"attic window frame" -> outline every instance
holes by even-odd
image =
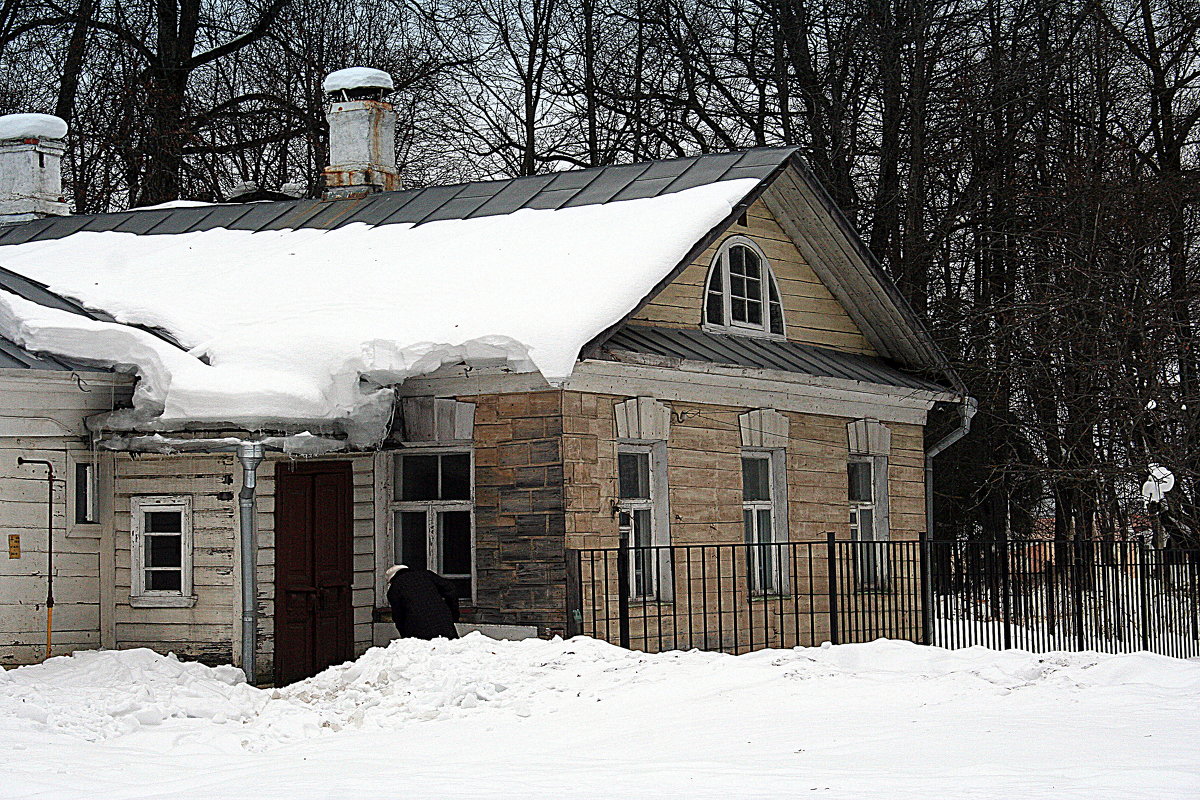
[[[706,278],[701,303],[701,320],[703,329],[714,332],[756,336],[786,341],[787,323],[777,279],[769,260],[759,245],[747,236],[737,234],[724,240],[713,259]],[[736,247],[743,247],[753,252],[759,260],[763,290],[760,300],[762,307],[762,322],[758,324],[734,320],[732,316],[732,303],[729,264],[729,253]],[[709,296],[716,293],[713,288],[714,275],[719,275],[721,283],[720,291],[722,310],[722,322],[714,322],[709,319]],[[771,330],[771,306],[777,303],[782,331],[776,332]]]

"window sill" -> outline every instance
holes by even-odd
[[[101,523],[74,523],[69,526],[66,534],[68,538],[88,538],[97,539],[101,538],[103,527]]]
[[[779,341],[787,341],[787,336],[783,334],[773,333],[765,329],[748,326],[742,327],[734,325],[728,326],[720,326],[705,322],[700,326],[703,331],[710,333],[742,336]]]
[[[197,598],[193,596],[130,596],[129,605],[134,608],[190,608],[195,606]]]

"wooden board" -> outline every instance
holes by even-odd
[[[800,252],[763,202],[759,200],[750,208],[746,226],[735,224],[727,232],[631,318],[631,322],[671,327],[697,328],[701,326],[702,301],[710,267],[724,240],[730,236],[739,235],[749,237],[764,251],[776,276],[784,310],[787,338],[793,341],[861,354],[877,355],[859,327],[804,259]]]

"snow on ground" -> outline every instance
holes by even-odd
[[[693,651],[646,655],[592,640],[497,642],[474,634],[456,642],[397,641],[301,683],[273,691],[248,687],[231,668],[208,669],[144,651],[86,653],[0,674],[0,736],[9,748],[0,773],[4,798],[354,798],[397,797],[514,798],[780,798],[1193,798],[1199,795],[1200,663],[1145,654],[1107,655],[926,648],[901,642],[765,651],[737,657]]]
[[[84,231],[60,239],[0,247],[0,263],[92,308],[106,311],[123,324],[102,323],[35,305],[0,290],[0,333],[33,350],[104,363],[133,365],[142,378],[134,404],[163,422],[224,422],[255,430],[281,420],[310,425],[312,420],[386,420],[391,394],[381,387],[455,363],[503,365],[517,371],[539,371],[551,382],[570,376],[582,345],[627,314],[756,184],[751,178],[713,183],[655,197],[560,209],[523,209],[510,214],[421,224],[350,225],[332,230],[306,229],[256,232],[220,229],[172,235]],[[129,324],[165,329],[190,350],[183,352]]]

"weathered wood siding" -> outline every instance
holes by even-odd
[[[116,473],[116,646],[124,648],[142,646],[212,663],[234,662],[240,631],[237,494],[241,483],[241,466],[232,454],[179,456],[151,455],[117,457]],[[193,582],[196,601],[192,608],[137,608],[130,606],[130,498],[137,495],[187,495],[192,498],[194,549]],[[371,616],[373,605],[375,528],[373,460],[369,454],[339,456],[353,461],[354,539],[354,579],[353,588],[355,653],[362,653],[371,645]],[[258,674],[270,675],[273,668],[274,538],[274,465],[279,457],[271,456],[260,466],[257,496],[259,629],[258,634]]]
[[[741,444],[737,417],[749,408],[667,401],[673,414],[667,450],[671,544],[726,544],[743,542]],[[617,546],[617,522],[611,510],[616,496],[616,442],[613,416],[614,406],[628,397],[565,392],[563,433],[567,547],[578,549]],[[786,449],[788,541],[823,541],[830,530],[842,541],[850,537],[846,468],[849,452],[846,427],[851,418],[784,411],[789,421],[789,439]],[[795,611],[811,615],[811,625],[798,640],[803,644],[818,644],[829,636],[826,595],[827,565],[819,556],[812,565],[794,564],[797,600],[747,600],[744,580],[730,580],[730,567],[725,566],[726,592],[739,592],[738,610],[731,611],[727,596],[720,645],[724,649],[797,643]],[[891,540],[916,540],[924,528],[923,439],[921,426],[888,422],[893,438],[888,464]],[[677,641],[671,619],[642,622],[635,619],[630,630],[635,641],[652,648],[660,639],[666,648]],[[873,599],[863,594],[854,612],[841,615],[840,634],[844,642],[869,633]],[[687,574],[680,554],[673,582],[676,602],[667,615],[680,614],[674,623],[687,626]],[[701,569],[709,575],[708,591],[712,593],[716,564],[701,565],[692,564],[695,597],[702,596]],[[688,629],[701,630],[704,622],[694,617]],[[713,560],[712,551],[689,557]],[[606,608],[616,609],[616,597],[610,597]],[[585,609],[598,599],[585,597]]]
[[[43,466],[17,466],[17,457],[51,460],[57,480],[53,497],[54,588],[53,653],[57,655],[100,646],[102,623],[101,544],[106,525],[111,523],[110,510],[102,499],[99,524],[77,525],[73,521],[74,463],[93,460],[84,422],[87,417],[106,411],[129,396],[122,377],[100,374],[80,374],[80,383],[69,373],[0,369],[0,554],[0,666],[39,662],[45,655],[47,560],[47,485]],[[20,536],[20,558],[10,558],[7,547],[9,534]],[[96,457],[102,473],[106,470],[107,456]]]
[[[741,442],[737,416],[750,409],[669,401],[673,416],[668,443],[668,478],[672,544],[742,542]],[[617,525],[610,506],[616,495],[616,449],[613,408],[628,397],[564,392],[563,442],[568,547],[607,547],[616,545]],[[790,427],[786,458],[790,541],[821,540],[829,530],[846,539],[850,533],[846,469],[849,453],[846,426],[850,418],[786,412]],[[889,467],[891,539],[917,539],[924,526],[923,437],[921,426],[887,423],[893,435]]]
[[[730,236],[741,234],[750,238],[761,247],[769,260],[777,278],[786,319],[786,333],[789,340],[851,352],[874,355],[874,351],[858,327],[813,271],[763,202],[759,200],[752,205],[747,215],[747,226],[734,225],[634,316],[631,321],[668,327],[696,328],[700,326],[704,291],[709,269],[723,241]]]

